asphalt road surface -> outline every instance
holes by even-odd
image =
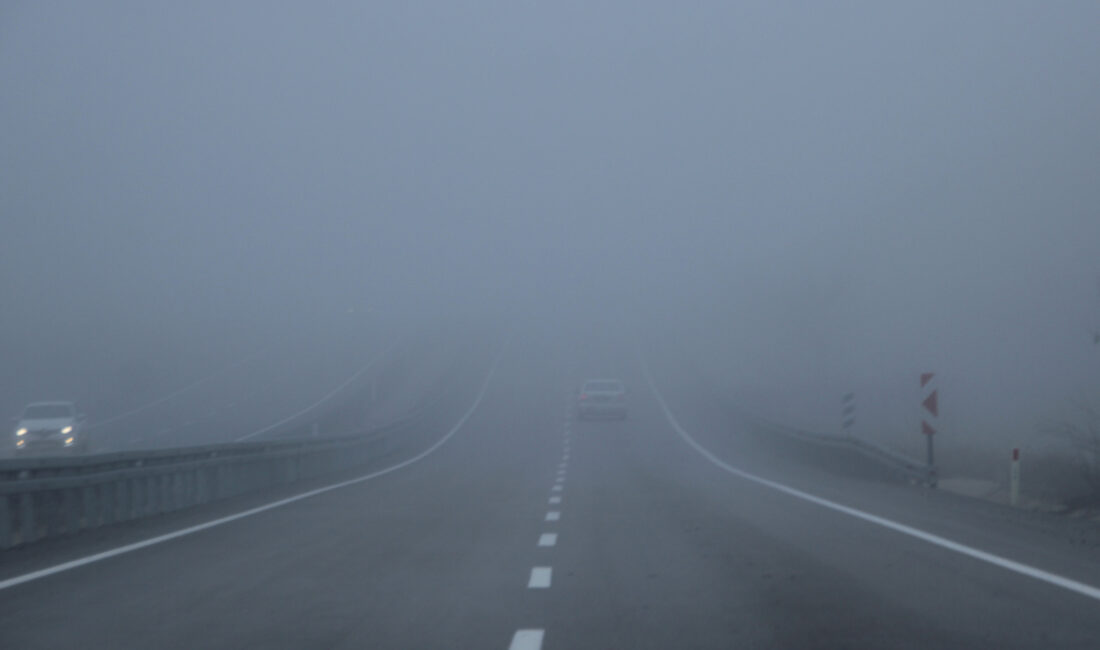
[[[293,493],[272,493],[0,554],[0,648],[23,648],[1093,648],[1100,647],[1100,590],[1100,557],[1086,528],[1049,516],[1020,513],[910,486],[863,460],[770,442],[733,427],[721,408],[668,360],[650,359],[652,386],[632,349],[588,349],[565,342],[516,336],[501,355],[481,394],[471,386],[468,418],[432,433],[431,442],[360,472],[370,478],[184,536],[69,569],[49,570],[62,563],[222,516]],[[632,388],[627,421],[575,422],[572,416],[572,389],[585,376],[619,376]],[[20,582],[18,578],[41,569],[45,575]]]

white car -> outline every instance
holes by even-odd
[[[627,414],[626,395],[627,391],[622,382],[616,379],[589,379],[582,383],[577,395],[577,416],[580,421],[590,417],[608,417],[626,420]]]
[[[14,433],[14,442],[15,450],[20,453],[35,450],[70,450],[74,452],[86,452],[88,448],[88,440],[83,428],[87,418],[78,412],[73,402],[34,402],[26,406],[21,417],[17,418]]]

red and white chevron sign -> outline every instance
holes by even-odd
[[[920,377],[920,383],[923,397],[922,402],[922,407],[926,412],[923,416],[921,422],[922,433],[930,436],[935,434],[936,430],[933,424],[938,424],[936,420],[938,417],[938,391],[935,385],[934,378],[934,373],[922,373]],[[928,421],[929,419],[933,421],[931,425]]]

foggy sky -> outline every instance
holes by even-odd
[[[1097,388],[1100,351],[1089,338],[1100,323],[1100,74],[1100,5],[1091,2],[795,3],[507,2],[142,3],[5,3],[0,16],[0,287],[2,354],[33,365],[34,349],[49,349],[86,367],[112,357],[242,343],[254,328],[278,328],[286,312],[339,311],[351,304],[415,315],[533,313],[595,324],[610,309],[622,323],[664,331],[769,410],[810,426],[829,423],[831,404],[850,388],[875,396],[880,426],[904,429],[914,413],[896,416],[917,371],[940,371],[961,429],[1026,429],[1067,394]],[[8,369],[4,384],[18,383],[21,373]]]

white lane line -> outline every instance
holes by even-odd
[[[557,473],[560,476],[564,476],[566,473],[565,469],[559,469]]]
[[[558,484],[557,484],[552,487],[553,492],[554,491],[562,491],[563,489],[562,485]]]
[[[552,572],[552,567],[532,567],[527,588],[548,588],[551,586]]]
[[[548,511],[545,517],[545,521],[560,521],[560,511]]]
[[[564,469],[567,467],[567,463],[565,462],[561,462],[558,467],[560,468],[558,469]]]
[[[668,407],[661,393],[657,389],[647,366],[642,359],[643,373],[667,421],[683,440],[708,460],[725,471],[741,478],[823,507],[894,531],[931,544],[978,560],[1079,594],[1100,601],[1100,588],[1083,583],[1012,560],[882,517],[831,501],[768,479],[763,478],[727,464],[695,441],[681,426]]]
[[[265,434],[294,419],[316,408],[330,399],[349,385],[369,369],[377,364],[381,360],[386,358],[399,341],[394,341],[384,349],[382,353],[371,360],[345,381],[313,404],[279,421],[251,433],[238,437],[236,441],[242,441]]]
[[[541,650],[544,634],[544,629],[522,629],[516,631],[509,646],[509,650]]]
[[[549,499],[549,504],[560,504],[562,501],[562,497],[560,496],[551,496]]]
[[[540,536],[538,543],[538,547],[552,547],[556,545],[557,537],[557,533],[545,533]]]
[[[234,514],[138,542],[94,554],[0,581],[0,590],[2,590],[117,556],[206,530],[315,496],[383,476],[413,464],[422,460],[440,448],[458,432],[481,404],[502,357],[510,342],[510,336],[501,347],[472,405],[443,437],[420,454],[387,468],[345,481],[309,491]]]

